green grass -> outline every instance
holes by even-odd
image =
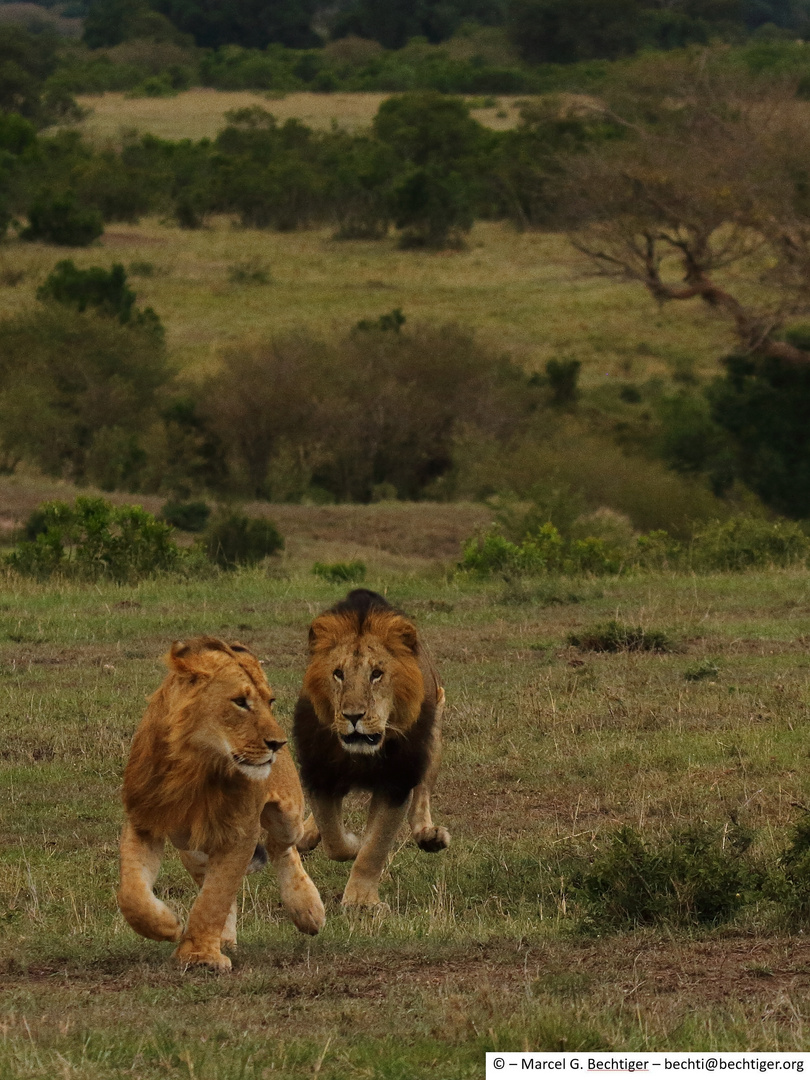
[[[349,916],[337,904],[348,870],[314,852],[307,865],[327,904],[328,926],[317,939],[303,939],[284,918],[270,874],[249,878],[241,896],[240,941],[233,976],[182,975],[170,965],[170,947],[138,939],[115,911],[118,788],[132,733],[163,670],[159,659],[173,637],[200,632],[240,638],[263,656],[287,727],[306,658],[306,629],[311,617],[346,590],[313,577],[308,560],[285,557],[282,573],[253,570],[186,585],[165,580],[127,587],[42,586],[8,578],[0,602],[0,972],[0,1076],[12,1078],[204,1077],[451,1078],[480,1076],[486,1049],[810,1049],[804,1018],[810,1005],[810,944],[778,903],[760,899],[723,926],[699,930],[662,925],[633,932],[584,925],[565,871],[571,859],[588,861],[625,824],[656,846],[695,821],[718,827],[734,820],[754,832],[753,858],[774,862],[810,793],[806,731],[810,698],[810,585],[799,570],[706,577],[650,576],[557,582],[519,597],[501,582],[479,583],[453,578],[440,565],[414,559],[407,569],[369,558],[367,582],[414,613],[448,689],[444,763],[435,800],[435,817],[454,834],[446,854],[427,856],[403,839],[382,882],[387,912]],[[567,634],[610,619],[664,631],[677,646],[669,653],[584,653],[566,644]],[[168,857],[158,889],[185,911],[194,895],[176,858]],[[710,680],[684,677],[709,658],[718,672]]]
[[[733,347],[732,328],[694,301],[659,308],[640,285],[595,274],[592,266],[560,234],[518,233],[504,223],[477,222],[465,251],[433,253],[397,250],[395,235],[381,241],[334,241],[331,228],[285,233],[235,228],[229,220],[215,218],[208,228],[190,232],[147,218],[138,225],[110,224],[96,247],[75,250],[11,240],[0,254],[0,318],[34,301],[36,291],[59,260],[70,256],[80,268],[151,263],[153,275],[132,277],[139,307],[153,306],[166,328],[170,359],[191,377],[216,368],[221,347],[241,338],[266,337],[301,330],[328,338],[347,333],[358,322],[400,308],[409,321],[454,322],[474,328],[485,342],[534,371],[556,356],[582,360],[582,385],[587,389],[605,384],[615,394],[619,385],[656,376],[667,378],[687,358],[699,377],[718,371],[717,359]],[[273,280],[265,286],[231,281],[232,267],[240,264],[268,266]]]

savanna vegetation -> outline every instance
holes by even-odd
[[[0,19],[0,682],[0,836],[0,1074],[19,1080],[43,1077],[460,1077],[478,1075],[486,1049],[807,1049],[810,835],[805,770],[810,368],[807,140],[810,10],[804,0],[700,3],[633,0],[397,2],[77,0],[25,26]],[[307,864],[327,903],[329,924],[317,941],[296,938],[265,875],[249,878],[240,897],[241,943],[228,981],[173,970],[165,947],[135,938],[115,911],[117,793],[130,739],[170,639],[201,632],[244,641],[264,659],[289,726],[312,616],[358,582],[383,592],[416,617],[448,687],[446,755],[435,808],[454,845],[437,858],[399,847],[383,883],[387,910],[358,916],[338,907],[346,870],[314,852]],[[158,885],[164,897],[185,912],[192,889],[171,859]],[[131,130],[131,110],[147,101],[164,110],[159,130]],[[318,93],[318,119],[297,116],[300,90]],[[107,91],[104,135],[84,112]]]
[[[418,558],[425,537],[420,511],[403,506],[387,548],[367,544],[389,510],[378,506],[353,525],[346,514],[329,541],[305,538],[307,516],[348,508],[295,507],[286,550],[259,569],[183,581],[170,575],[133,584],[43,584],[6,572],[3,620],[3,852],[0,870],[3,1039],[0,1060],[9,1078],[37,1078],[68,1068],[77,1078],[298,1075],[316,1069],[325,1077],[469,1077],[480,1073],[483,1051],[528,1045],[543,1049],[806,1049],[807,960],[804,936],[808,895],[805,752],[807,596],[803,566],[698,575],[646,571],[606,577],[551,575],[488,578],[452,572],[452,536]],[[170,947],[138,939],[118,916],[114,899],[120,775],[144,698],[161,679],[159,658],[170,638],[202,630],[245,641],[265,660],[287,726],[305,659],[307,622],[348,586],[311,567],[313,557],[325,565],[338,549],[365,562],[365,583],[396,599],[417,618],[447,685],[446,751],[434,815],[454,832],[451,849],[433,858],[406,844],[397,850],[382,885],[387,910],[354,916],[338,907],[347,869],[315,852],[306,862],[328,905],[328,926],[319,938],[305,940],[288,925],[269,875],[249,877],[240,898],[240,943],[229,979],[179,973],[169,961]],[[194,893],[178,861],[168,858],[158,885],[164,899],[185,911]]]

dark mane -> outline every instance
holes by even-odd
[[[358,631],[362,632],[365,623],[370,615],[377,613],[404,614],[389,603],[383,596],[369,589],[353,589],[345,598],[329,609],[328,614],[344,615],[353,616],[357,621]]]

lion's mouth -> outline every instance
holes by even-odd
[[[382,740],[382,735],[378,733],[368,734],[355,731],[354,732],[340,736],[342,743],[349,745],[358,745],[376,746],[380,744]]]
[[[238,765],[253,768],[263,768],[273,763],[275,755],[271,755],[267,758],[260,762],[252,761],[243,758],[235,754],[233,756],[234,760]]]

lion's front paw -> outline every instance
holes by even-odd
[[[308,889],[302,889],[298,891],[293,903],[288,904],[288,909],[294,924],[299,931],[306,934],[315,935],[325,926],[326,916],[324,906],[317,890],[310,881]]]
[[[448,830],[439,826],[432,826],[414,832],[414,839],[419,848],[427,852],[437,852],[446,849],[450,844],[450,835]]]
[[[341,902],[344,907],[375,907],[381,904],[378,891],[378,884],[374,882],[366,882],[362,880],[354,880],[350,879],[346,886]]]
[[[191,941],[187,939],[180,944],[173,954],[173,958],[184,968],[192,966],[202,966],[218,973],[228,973],[232,967],[232,961],[217,948],[204,949],[200,948]]]

